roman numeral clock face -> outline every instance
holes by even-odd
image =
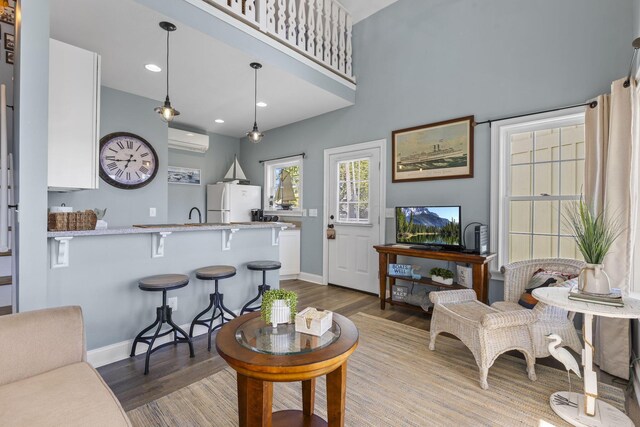
[[[157,173],[158,163],[158,157],[152,146],[144,139],[134,134],[122,132],[108,134],[100,140],[100,177],[110,185],[124,189],[134,189],[142,187],[151,182]]]

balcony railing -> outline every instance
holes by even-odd
[[[346,9],[336,0],[202,0],[240,19],[312,59],[316,62],[353,82],[352,51],[352,18]]]

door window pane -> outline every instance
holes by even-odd
[[[337,167],[338,181],[338,220],[341,222],[366,223],[369,221],[369,159],[360,159],[358,160],[353,160],[338,162]]]

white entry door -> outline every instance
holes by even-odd
[[[330,153],[328,157],[328,166],[324,170],[330,175],[324,177],[328,185],[328,206],[327,227],[333,226],[335,233],[335,239],[328,239],[328,283],[378,294],[378,269],[377,254],[372,245],[381,244],[381,202],[380,169],[381,149],[380,145],[369,148]],[[357,144],[354,148],[364,144]],[[342,149],[348,150],[349,146]]]

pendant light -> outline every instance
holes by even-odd
[[[247,136],[251,142],[255,143],[259,143],[263,137],[263,133],[260,132],[257,125],[257,74],[258,70],[262,68],[262,64],[254,62],[250,64],[250,67],[254,69],[255,74],[254,93],[254,122],[253,129],[247,133]]]
[[[167,40],[166,53],[167,57],[166,64],[166,96],[165,101],[163,105],[154,109],[154,111],[160,114],[163,121],[167,122],[171,122],[174,118],[180,114],[180,112],[173,108],[170,101],[169,94],[169,34],[178,28],[173,24],[169,22],[163,21],[159,23],[160,27],[167,32]]]

